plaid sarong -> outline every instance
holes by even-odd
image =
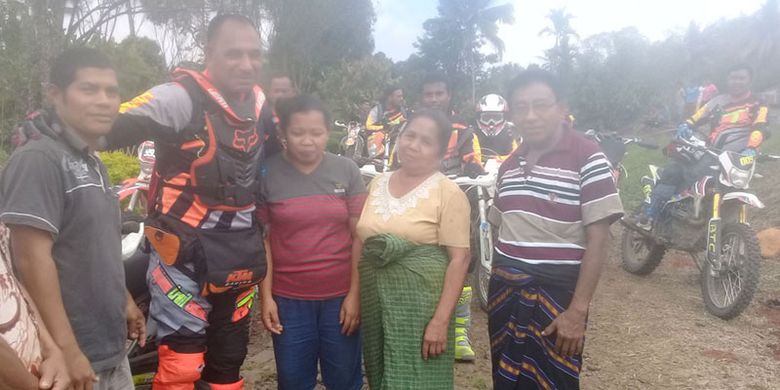
[[[388,234],[382,234],[367,239],[364,244],[363,258],[360,264],[361,308],[361,328],[363,339],[365,368],[369,386],[373,390],[389,389],[396,390],[404,389],[417,390],[453,389],[454,349],[449,347],[444,354],[426,361],[422,359],[422,342],[425,328],[432,317],[439,302],[449,257],[443,248],[432,245],[418,245]],[[449,327],[448,346],[454,345],[454,325]]]
[[[493,269],[489,289],[489,324],[494,386],[494,390],[517,389],[579,389],[579,376],[582,360],[581,356],[567,357],[559,355],[554,351],[555,335],[545,337],[540,334],[569,304],[573,296],[573,290],[542,282],[534,277],[514,268],[498,267]]]

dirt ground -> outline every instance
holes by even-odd
[[[632,276],[620,268],[618,246],[614,244],[593,304],[587,336],[582,385],[583,389],[780,389],[780,308],[772,307],[769,300],[780,299],[780,259],[763,259],[759,291],[750,307],[739,317],[726,322],[706,313],[701,296],[696,267],[687,255],[669,253],[656,271],[647,277]],[[471,336],[479,357],[474,364],[456,364],[456,389],[490,389],[491,385],[486,315],[475,305]],[[258,322],[254,327],[253,338],[244,372],[250,389],[275,389],[275,371],[270,338]],[[769,208],[754,215],[753,223],[757,230],[771,226],[780,226],[780,194],[776,192],[778,182],[762,182],[757,185],[757,191]],[[615,244],[620,240],[620,230],[615,228]]]

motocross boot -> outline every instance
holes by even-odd
[[[471,303],[473,294],[472,287],[468,286],[463,289],[456,308],[455,329],[455,359],[461,361],[474,361],[476,356],[471,344],[468,334],[471,322]]]

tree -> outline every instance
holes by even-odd
[[[565,86],[569,83],[573,69],[576,50],[570,42],[572,38],[579,38],[579,35],[575,32],[570,23],[572,15],[567,12],[565,8],[552,9],[547,16],[552,24],[540,31],[539,36],[552,36],[555,40],[554,46],[545,52],[545,68],[559,75]]]
[[[523,67],[515,63],[508,63],[489,68],[478,82],[478,97],[492,93],[505,95],[507,86],[512,79],[523,70]],[[503,97],[508,98],[508,96]]]
[[[111,42],[106,42],[98,46],[111,56],[116,71],[119,83],[120,93],[123,101],[128,100],[144,92],[152,86],[164,81],[168,73],[168,68],[165,63],[165,59],[158,44],[151,39],[138,37],[128,37],[118,44]]]
[[[182,62],[201,62],[203,58],[206,32],[209,21],[218,14],[230,13],[243,15],[250,19],[258,28],[262,29],[268,17],[268,10],[269,0],[189,0],[185,2],[178,0],[138,0],[142,6],[143,12],[143,18],[149,21],[154,25],[156,38],[172,63],[176,64]]]
[[[494,5],[493,0],[440,0],[438,8],[439,17],[424,21],[424,34],[415,45],[421,58],[427,63],[430,70],[442,70],[453,82],[456,90],[470,84],[471,88],[470,95],[472,103],[476,98],[476,77],[486,63],[494,63],[500,61],[505,45],[498,35],[499,24],[510,24],[514,22],[514,7],[510,4]],[[481,51],[488,44],[494,51],[487,56]]]
[[[322,79],[324,70],[332,66],[336,66],[343,61],[357,60],[371,54],[375,48],[371,29],[376,18],[371,0],[338,0],[313,2],[306,0],[271,0],[268,5],[271,27],[269,35],[270,46],[269,57],[271,69],[290,73],[302,90],[312,90]]]
[[[394,77],[392,72],[393,62],[382,53],[378,53],[358,60],[350,61],[343,61],[336,66],[330,67],[324,74],[322,80],[318,83],[317,88],[330,111],[336,119],[345,120],[365,120],[357,115],[360,104],[367,101],[372,103],[378,101],[381,93],[387,85],[398,83],[398,79]]]

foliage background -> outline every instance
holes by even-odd
[[[182,64],[196,67],[203,61],[203,40],[208,19],[219,13],[233,12],[248,16],[261,31],[267,55],[263,74],[286,73],[294,79],[303,92],[319,94],[337,120],[362,119],[357,106],[364,101],[375,102],[384,87],[392,83],[404,87],[408,105],[413,107],[419,97],[420,82],[428,72],[442,72],[453,82],[454,108],[466,113],[474,110],[474,98],[487,93],[503,93],[506,83],[523,68],[515,63],[500,63],[504,44],[497,36],[499,25],[513,23],[516,10],[504,0],[438,0],[438,15],[425,22],[414,53],[404,60],[395,62],[374,50],[373,29],[376,17],[372,0],[193,0],[186,3],[176,0],[0,0],[0,160],[11,151],[7,141],[11,129],[27,112],[43,105],[42,93],[51,59],[67,46],[86,45],[103,48],[115,60],[123,98],[127,99],[166,79],[171,69]],[[755,89],[761,91],[780,88],[780,0],[768,0],[757,13],[723,20],[708,26],[690,25],[684,33],[672,33],[662,41],[650,41],[633,27],[582,38],[569,24],[573,16],[564,9],[550,10],[547,27],[539,34],[554,37],[554,44],[536,64],[557,73],[568,87],[567,96],[579,127],[645,134],[658,130],[647,125],[649,118],[656,118],[654,126],[670,127],[679,120],[675,100],[679,87],[711,80],[723,86],[724,70],[740,61],[756,68]],[[130,34],[117,35],[117,24],[129,25]]]

